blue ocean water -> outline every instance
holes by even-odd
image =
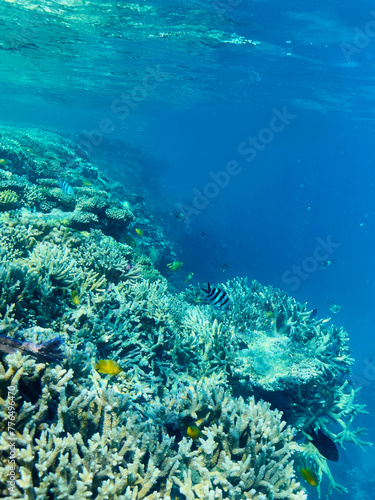
[[[118,168],[119,158],[140,157],[143,167],[139,192],[151,207],[166,236],[177,245],[186,270],[194,271],[194,281],[219,283],[237,275],[285,290],[298,300],[318,309],[318,317],[333,317],[335,323],[349,332],[355,364],[354,383],[363,387],[360,399],[366,404],[371,415],[358,417],[357,423],[369,428],[369,440],[375,441],[375,434],[371,424],[375,410],[374,319],[375,284],[374,249],[375,214],[374,201],[375,167],[374,152],[375,113],[374,71],[375,43],[375,13],[371,2],[308,1],[304,2],[267,0],[177,1],[141,1],[137,4],[108,1],[59,0],[38,4],[28,0],[1,3],[0,76],[0,121],[49,128],[75,138],[99,161],[105,157],[108,170]],[[350,499],[372,498],[375,478],[375,459],[370,447],[364,452],[351,445],[331,469],[348,488]],[[335,314],[328,309],[331,302],[342,306],[342,312]],[[329,258],[335,263],[322,270],[319,263]],[[175,209],[185,215],[182,222],[171,214]],[[332,499],[344,497],[334,492]]]

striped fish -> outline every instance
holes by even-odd
[[[229,305],[229,298],[226,292],[223,290],[214,286],[212,286],[208,283],[201,287],[202,292],[205,294],[206,298],[210,303],[214,307],[221,310],[226,310]]]
[[[60,188],[64,194],[69,196],[74,195],[74,191],[72,187],[67,181],[63,180],[59,180],[58,183]]]

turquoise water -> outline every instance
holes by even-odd
[[[375,99],[374,87],[375,15],[370,2],[285,2],[244,0],[159,2],[151,1],[135,3],[77,0],[45,1],[41,4],[20,0],[0,3],[0,121],[5,124],[51,130],[76,142],[106,172],[143,199],[148,212],[142,215],[151,219],[174,250],[154,264],[179,293],[186,288],[184,280],[188,272],[194,272],[192,285],[208,281],[218,284],[239,276],[284,290],[310,309],[318,308],[318,318],[333,317],[334,323],[348,331],[354,364],[354,387],[363,386],[358,402],[366,403],[370,415],[358,415],[356,424],[369,427],[368,440],[375,441],[371,423],[375,406],[374,387],[375,379],[373,325],[375,274],[373,255],[375,219],[373,142]],[[352,499],[372,498],[375,473],[373,451],[366,447],[366,454],[350,443],[346,451],[340,450],[340,462],[331,466],[339,483],[345,484]],[[184,262],[184,274],[168,274],[165,263],[173,257]],[[329,302],[343,306],[340,314],[330,311]],[[335,263],[322,270],[319,263],[330,258]],[[184,214],[182,222],[173,215],[173,211]],[[316,490],[309,488],[309,498],[316,498]],[[346,498],[335,491],[330,498]]]

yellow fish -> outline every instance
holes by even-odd
[[[202,435],[202,434],[199,428],[195,425],[190,425],[192,426],[188,426],[187,431],[186,430],[188,436],[192,439],[195,440],[199,439]]]
[[[78,292],[74,290],[72,290],[71,293],[71,298],[72,302],[74,305],[78,305],[80,301],[80,298]]]
[[[138,228],[136,228],[135,231],[139,236],[144,236],[144,233],[142,229]]]
[[[183,267],[183,262],[179,261],[174,261],[174,262],[167,264],[167,266],[171,271],[176,272],[181,269],[182,265]]]
[[[8,160],[6,159],[0,159],[0,165],[6,165],[8,164]]]
[[[107,359],[105,360],[100,360],[96,363],[95,368],[99,373],[107,374],[112,376],[115,375],[119,374],[122,370],[122,369],[118,363],[112,360]]]
[[[185,284],[187,282],[193,277],[194,273],[192,272],[190,272],[186,278],[185,280]]]
[[[273,319],[275,316],[273,312],[272,311],[268,311],[265,313],[267,317]]]
[[[301,474],[303,478],[304,479],[312,486],[317,487],[319,484],[319,480],[317,476],[313,470],[307,467],[301,469]]]
[[[81,183],[86,187],[92,187],[92,183],[90,181],[86,180],[85,180]]]

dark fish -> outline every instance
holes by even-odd
[[[316,317],[317,313],[317,308],[314,308],[310,313],[310,319],[314,319]]]
[[[327,436],[319,429],[317,434],[311,426],[308,432],[312,439],[312,443],[324,457],[331,461],[337,462],[339,458],[338,451],[336,445],[332,439]]]
[[[181,221],[185,220],[185,215],[181,212],[177,210],[173,210],[170,214],[174,216],[177,220]]]
[[[286,331],[287,325],[287,317],[284,311],[283,311],[279,309],[276,314],[277,314],[276,319],[276,331],[279,333],[283,333]]]
[[[72,187],[67,181],[63,180],[59,180],[58,182],[60,188],[64,194],[69,196],[74,195],[74,191]]]
[[[328,259],[320,263],[319,267],[320,269],[324,269],[330,266],[335,263],[335,261],[330,259]]]
[[[18,350],[37,359],[38,361],[47,362],[56,362],[66,357],[60,350],[60,346],[64,341],[60,338],[57,337],[44,343],[37,345],[27,341],[21,341],[5,336],[0,335],[0,351],[8,354],[16,352]]]
[[[219,288],[213,286],[211,287],[209,283],[200,288],[205,295],[207,300],[216,308],[222,310],[226,310],[229,305],[229,298],[225,291]]]

